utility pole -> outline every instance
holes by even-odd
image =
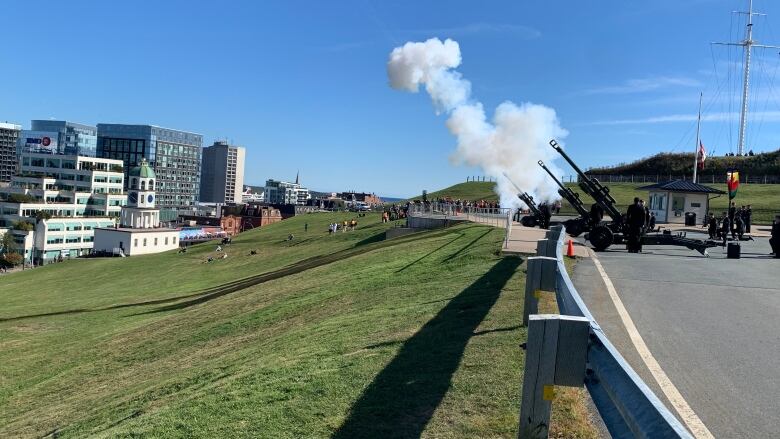
[[[700,92],[700,99],[698,115],[697,124],[696,141],[694,157],[693,180],[693,184],[697,183],[697,177],[698,163],[700,139],[701,110],[702,106],[703,92]]]
[[[756,44],[752,37],[752,29],[753,25],[752,18],[755,15],[767,15],[760,13],[754,13],[752,8],[753,0],[748,0],[748,12],[735,11],[732,13],[747,14],[746,38],[740,42],[713,42],[712,44],[735,46],[742,46],[745,52],[744,59],[743,87],[742,94],[742,100],[739,131],[738,150],[738,155],[743,156],[746,131],[747,118],[749,94],[749,84],[751,56],[752,48],[763,48],[780,49],[780,46]]]

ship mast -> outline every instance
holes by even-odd
[[[755,13],[752,8],[753,0],[748,0],[748,12],[733,11],[734,13],[747,15],[746,38],[740,42],[715,42],[711,44],[734,46],[742,46],[744,49],[744,65],[742,95],[742,101],[739,130],[738,147],[738,155],[744,155],[744,148],[746,131],[749,93],[750,67],[752,48],[763,48],[780,49],[780,46],[758,44],[753,40],[752,33],[753,24],[752,17],[755,15],[766,15],[759,13]]]

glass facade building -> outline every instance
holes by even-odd
[[[99,157],[123,160],[125,172],[140,164],[142,158],[146,159],[152,167],[157,177],[157,206],[164,210],[193,210],[199,200],[200,174],[202,151],[202,136],[198,134],[148,125],[97,124],[97,152]],[[166,218],[165,212],[161,212],[161,217]]]
[[[17,164],[16,146],[21,130],[20,125],[3,122],[0,122],[0,182],[9,182],[16,172]]]
[[[31,120],[31,131],[36,132],[52,132],[57,133],[56,142],[56,150],[52,150],[52,153],[64,155],[76,155],[86,157],[96,157],[97,141],[97,127],[66,121],[46,120]],[[35,152],[34,147],[35,143],[23,142],[20,141],[22,152]],[[29,136],[34,139],[37,136]]]

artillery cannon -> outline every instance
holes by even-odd
[[[538,160],[538,164],[546,171],[559,187],[558,194],[570,204],[580,214],[580,218],[566,220],[563,223],[566,228],[567,233],[575,237],[588,230],[590,223],[589,219],[590,217],[589,213],[580,199],[578,194],[567,187],[559,180],[555,176],[542,160]]]
[[[526,227],[534,227],[542,222],[543,215],[536,204],[532,196],[526,192],[522,192],[518,194],[518,198],[526,205],[531,213],[531,215],[523,216],[520,220],[521,224]]]
[[[528,208],[532,215],[523,216],[520,220],[521,224],[526,227],[535,227],[543,222],[543,214],[539,208],[531,195],[523,191],[510,179],[506,173],[503,173],[504,177],[518,190],[518,197]]]
[[[616,207],[616,200],[609,194],[609,188],[602,185],[597,179],[589,177],[581,170],[563,150],[561,146],[553,139],[549,143],[566,161],[577,174],[579,178],[578,184],[581,189],[594,200],[597,206],[610,217],[611,221],[602,223],[592,212],[589,216],[589,231],[586,238],[598,252],[604,250],[614,244],[618,244],[624,242],[627,236],[628,228],[625,217]],[[642,235],[645,243],[653,245],[669,245],[684,246],[706,255],[706,249],[718,245],[711,242],[688,238],[681,234],[674,235],[668,232],[647,234],[643,230]],[[561,183],[556,180],[559,186],[563,187]]]

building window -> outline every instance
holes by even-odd
[[[136,239],[138,238],[134,239],[134,247],[138,247],[138,239]]]

